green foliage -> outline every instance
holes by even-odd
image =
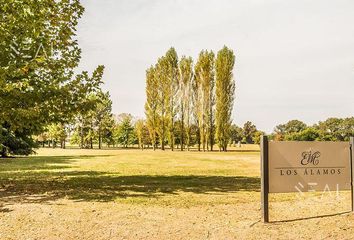
[[[134,130],[133,121],[132,123],[133,117],[129,114],[120,114],[119,117],[119,122],[116,128],[114,135],[117,143],[123,145],[123,147],[127,148],[128,146],[129,145],[134,144],[136,140],[136,136]]]
[[[168,128],[168,141],[172,151],[174,150],[175,138],[175,124],[179,101],[178,99],[179,87],[179,77],[178,62],[178,58],[177,53],[172,46],[167,52],[165,56],[165,60],[167,61],[167,73],[168,85],[169,85],[167,90],[168,94],[166,95],[168,103],[167,106]]]
[[[300,132],[306,129],[307,127],[307,125],[301,121],[297,120],[292,120],[288,122],[287,123],[278,125],[276,126],[274,131],[276,140],[283,140],[285,139],[287,135],[292,135],[292,134]]]
[[[343,118],[345,119],[337,118],[330,118],[322,122],[320,122],[314,127],[319,130],[320,134],[320,138],[324,140],[324,139],[340,141],[349,141],[349,137],[354,136],[354,117],[350,117],[352,118]]]
[[[349,141],[349,137],[354,136],[354,117],[349,118],[329,118],[325,121],[321,121],[317,124],[308,127],[305,123],[297,120],[292,120],[285,124],[281,124],[276,127],[274,132],[275,140],[282,140],[305,141]]]
[[[82,102],[82,108],[77,113],[75,121],[74,134],[72,137],[72,143],[79,144],[81,148],[93,148],[93,143],[97,141],[100,149],[102,146],[102,142],[109,144],[114,144],[113,131],[114,125],[114,121],[112,113],[112,102],[110,99],[109,92],[105,93],[101,91],[95,92],[97,93],[92,93],[86,97],[85,101]]]
[[[6,129],[11,136],[19,137],[18,142],[31,142],[31,135],[42,133],[45,126],[55,123],[64,123],[70,121],[78,110],[82,107],[81,103],[89,93],[96,91],[100,86],[104,66],[100,66],[95,70],[92,78],[85,72],[75,75],[74,70],[79,64],[81,51],[76,40],[75,35],[77,24],[84,11],[79,0],[65,1],[46,0],[40,1],[25,0],[19,1],[1,0],[0,9],[0,40],[0,126]],[[1,141],[0,144],[14,154],[18,152],[8,141]],[[34,145],[27,144],[28,148]],[[23,151],[27,154],[32,151]]]
[[[309,127],[299,132],[286,135],[285,140],[292,141],[314,141],[319,140],[320,135],[319,131],[314,128]]]
[[[5,126],[0,127],[0,156],[2,157],[6,157],[10,155],[28,155],[32,153],[34,153],[33,152],[32,148],[36,147],[36,144],[30,136],[26,131],[13,131],[9,128],[3,127]]]
[[[215,87],[216,86],[215,73],[216,69],[215,60],[215,54],[211,51],[204,50],[200,52],[198,59],[194,67],[192,58],[183,56],[179,62],[175,48],[170,48],[164,56],[160,57],[155,65],[150,67],[146,72],[146,95],[145,112],[151,140],[155,149],[156,143],[158,138],[163,151],[167,140],[172,151],[176,142],[180,145],[182,150],[186,144],[188,149],[193,143],[197,143],[199,151],[202,145],[203,150],[213,150],[216,129],[215,125],[216,121],[216,103],[217,99]],[[232,51],[225,47],[219,53],[219,118],[228,123],[219,123],[219,143],[223,143],[223,150],[226,150],[228,140],[230,136],[231,114],[234,96],[234,83],[232,77],[232,73],[234,62],[234,56]],[[196,129],[192,128],[193,125],[198,127]]]
[[[159,83],[158,79],[156,75],[156,68],[152,66],[146,71],[146,97],[147,97],[145,105],[146,125],[148,129],[153,148],[155,150],[157,144],[157,140],[159,117],[159,94],[158,89]]]
[[[144,136],[145,124],[144,120],[140,119],[136,121],[135,126],[135,131],[138,141],[139,148],[143,149],[144,148],[144,144],[143,140]]]
[[[197,113],[199,128],[200,140],[204,152],[209,144],[212,151],[214,142],[214,127],[215,121],[214,117],[215,113],[215,54],[211,51],[201,51],[197,62],[195,66],[195,77],[196,85],[198,93],[196,101],[198,101],[197,106]]]
[[[230,139],[232,143],[238,143],[238,142],[243,140],[243,130],[242,128],[237,126],[236,124],[232,124],[230,130]]]
[[[256,144],[260,144],[261,138],[261,136],[265,135],[265,132],[261,131],[257,131],[254,135],[252,139],[255,145]]]
[[[180,76],[180,108],[181,130],[181,135],[180,140],[181,148],[182,152],[184,148],[184,144],[186,144],[188,150],[191,143],[191,134],[192,112],[192,106],[193,108],[192,101],[192,82],[194,74],[193,71],[193,61],[191,57],[187,57],[183,56],[179,62]]]
[[[65,141],[67,137],[67,132],[65,127],[63,124],[59,123],[60,124],[52,124],[48,126],[47,134],[48,138],[52,143],[53,144],[52,146],[53,148],[56,146],[57,142],[60,142],[62,147],[65,147]]]
[[[250,144],[256,143],[253,141],[257,138],[255,137],[258,131],[256,127],[252,122],[248,121],[244,124],[243,129],[243,140],[241,140],[245,143]]]
[[[224,48],[218,52],[216,60],[215,68],[216,72],[216,135],[220,149],[223,151],[227,151],[227,145],[229,141],[230,137],[230,130],[232,122],[231,117],[233,106],[234,101],[235,83],[233,79],[233,70],[235,62],[235,56],[233,51],[224,46]]]

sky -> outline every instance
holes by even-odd
[[[144,117],[145,89],[145,71],[150,66],[173,45],[179,56],[192,56],[195,61],[200,51],[204,49],[212,50],[216,53],[225,45],[232,49],[236,56],[234,79],[236,83],[235,101],[232,117],[235,124],[242,125],[247,121],[252,121],[259,129],[270,133],[276,125],[292,119],[299,119],[310,125],[330,117],[345,117],[354,116],[354,0],[348,0],[209,0],[82,0],[86,11],[79,23],[77,35],[83,53],[79,69],[91,71],[99,64],[105,65],[104,84],[103,88],[110,92],[113,103],[113,113],[127,112],[139,117]]]

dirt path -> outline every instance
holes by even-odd
[[[257,202],[208,206],[196,206],[188,208],[169,206],[147,206],[140,204],[126,204],[111,202],[106,203],[92,202],[75,202],[71,200],[60,200],[46,204],[33,203],[6,205],[1,208],[0,217],[0,239],[114,239],[299,239],[303,238],[310,239],[323,239],[327,238],[344,239],[352,239],[354,235],[354,214],[342,213],[348,211],[348,194],[345,194],[341,201],[334,201],[334,197],[320,200],[318,197],[306,199],[300,204],[296,204],[286,201],[272,203],[271,217],[272,221],[290,219],[290,221],[283,221],[266,224],[261,223],[259,206]],[[316,214],[329,216],[295,220],[298,218],[316,216]],[[321,207],[319,200],[326,203]]]

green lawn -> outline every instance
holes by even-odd
[[[40,149],[37,156],[12,159],[4,159],[0,161],[0,180],[5,189],[0,193],[3,199],[12,199],[17,198],[23,201],[44,201],[53,200],[65,197],[73,200],[96,201],[137,202],[151,204],[175,204],[188,206],[203,203],[228,203],[235,200],[237,194],[239,198],[238,201],[247,200],[250,193],[255,193],[259,191],[260,183],[258,168],[259,152],[256,147],[249,147],[226,153],[214,152],[210,153],[169,151],[135,150],[80,150]]]
[[[122,150],[39,149],[38,155],[18,158],[0,159],[0,239],[83,239],[105,239],[272,239],[324,239],[328,238],[349,239],[354,238],[354,215],[349,213],[350,207],[350,192],[341,192],[339,197],[331,193],[314,193],[306,194],[299,199],[297,194],[270,194],[270,220],[274,223],[266,224],[261,223],[260,198],[260,166],[259,147],[255,145],[233,148],[231,152],[199,152]]]

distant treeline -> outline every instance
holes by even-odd
[[[329,118],[325,121],[321,121],[316,124],[308,126],[304,122],[297,120],[293,120],[275,127],[274,131],[270,137],[275,140],[282,141],[282,140],[295,141],[349,141],[349,138],[354,136],[354,117],[347,118]]]
[[[349,137],[354,136],[354,117],[350,117],[348,118],[329,118],[324,121],[320,121],[313,125],[309,125],[299,120],[291,120],[286,123],[277,125],[268,137],[272,140],[279,141],[349,141]],[[262,131],[257,130],[256,126],[250,122],[246,122],[242,128],[236,125],[232,125],[231,130],[231,142],[236,143],[238,142],[251,144],[254,143],[259,144],[260,138],[261,135],[266,134]]]
[[[82,121],[78,121],[76,125],[65,125],[58,124],[49,126],[46,131],[36,137],[38,143],[44,146],[65,148],[65,142],[69,141],[71,145],[83,148],[101,148],[105,143],[105,147],[121,147],[125,148],[136,147],[143,149],[153,148],[151,137],[146,120],[134,118],[131,114],[124,113],[114,116],[106,115],[106,120],[102,121],[101,128],[93,124],[95,120],[90,122],[88,117],[85,122],[90,124],[81,125]],[[292,120],[286,123],[277,125],[274,130],[269,136],[270,139],[278,141],[348,141],[350,136],[354,136],[354,117],[349,118],[330,118],[326,120],[310,126],[299,120]],[[260,131],[252,122],[248,121],[243,126],[231,125],[229,139],[227,143],[230,146],[237,146],[238,143],[245,144],[259,144],[260,136],[266,133]],[[198,148],[199,131],[197,124],[191,124],[190,128],[189,145],[184,144],[186,149],[203,150]],[[174,143],[176,149],[182,149],[182,144],[181,134],[182,128],[182,124],[181,120],[176,120],[175,125],[175,139]],[[160,142],[159,135],[157,135],[157,145],[154,147],[161,147]],[[170,148],[166,139],[165,144]],[[218,140],[214,139],[215,143]]]

